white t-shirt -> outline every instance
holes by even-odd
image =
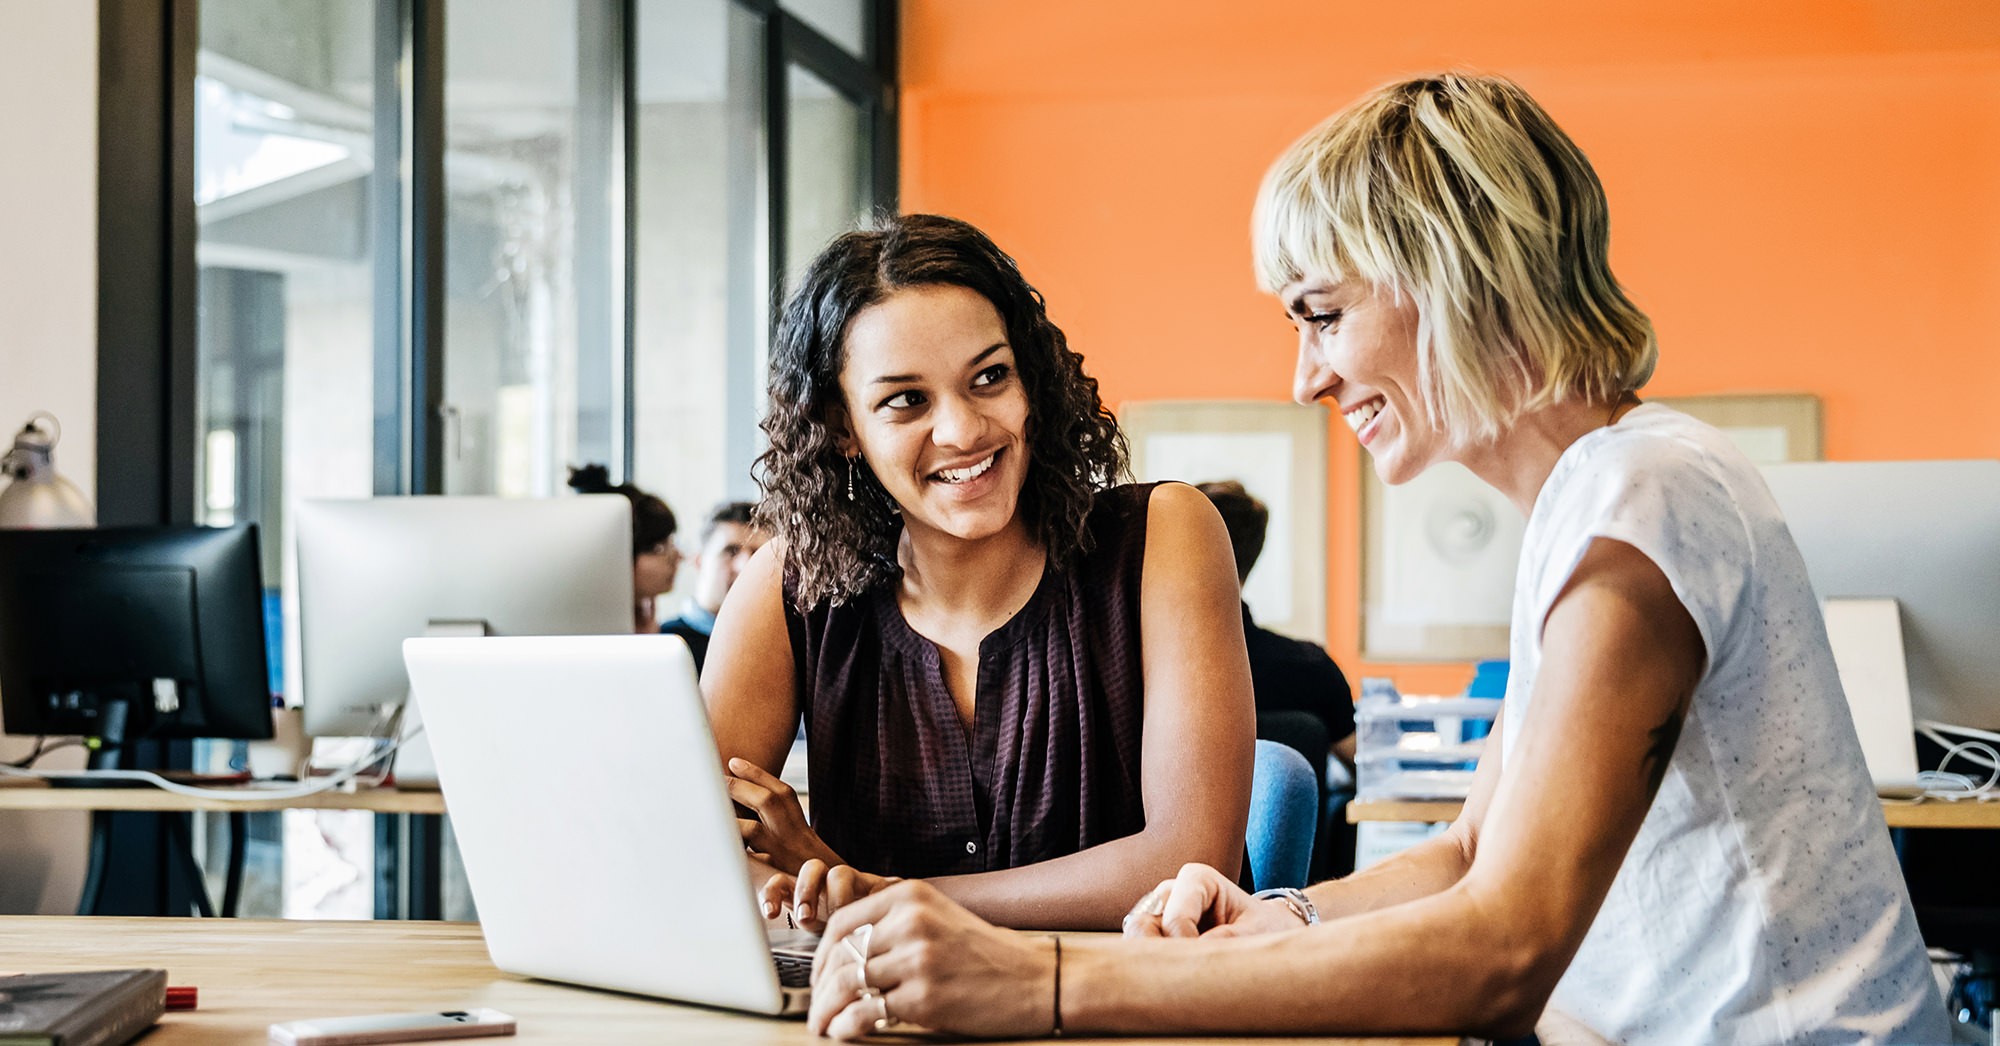
[[[1512,613],[1511,672],[1504,709],[1503,767],[1524,727],[1541,658],[1541,624],[1594,537],[1612,538],[1635,547],[1661,570],[1698,628],[1708,656],[1664,781],[1590,930],[1549,1003],[1557,1018],[1610,1041],[1656,1043],[1947,1042],[1951,1034],[1833,663],[1819,607],[1790,534],[1758,471],[1721,433],[1671,409],[1648,404],[1581,438],[1563,454],[1538,496],[1527,526]]]

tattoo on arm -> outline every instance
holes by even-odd
[[[1686,709],[1684,705],[1672,710],[1662,723],[1649,731],[1650,742],[1645,757],[1645,764],[1648,776],[1648,796],[1656,795],[1665,775],[1682,731]]]

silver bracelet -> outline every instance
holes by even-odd
[[[1252,895],[1253,900],[1276,900],[1281,902],[1287,907],[1308,926],[1315,925],[1321,921],[1316,907],[1304,891],[1291,887],[1278,887],[1259,891]]]

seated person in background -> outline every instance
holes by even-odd
[[[899,877],[921,877],[987,919],[1012,926],[1114,929],[1135,895],[1189,862],[1211,862],[1234,878],[1243,855],[1253,755],[1253,706],[1232,555],[1215,508],[1184,484],[1110,485],[1127,471],[1126,443],[1096,387],[1012,259],[967,223],[917,214],[840,236],[811,263],[785,309],[772,351],[759,515],[775,532],[728,596],[713,635],[702,685],[735,800],[756,814],[743,822],[746,846],[778,872],[764,886],[767,917],[786,907],[807,927]],[[812,824],[776,776],[803,715],[808,742]]]
[[[944,1033],[1011,1038],[1060,1030],[1082,1034],[1539,1034],[1543,1043],[1936,1043],[1952,1038],[1799,551],[1757,468],[1720,432],[1667,407],[1637,401],[1659,354],[1651,325],[1610,272],[1606,197],[1585,156],[1523,89],[1500,78],[1449,73],[1381,87],[1299,140],[1266,175],[1253,218],[1256,269],[1298,330],[1294,398],[1337,405],[1385,483],[1406,483],[1439,462],[1458,461],[1528,517],[1513,608],[1507,696],[1461,815],[1448,831],[1353,875],[1277,901],[1254,899],[1217,871],[1192,865],[1140,901],[1122,942],[1033,938],[987,926],[923,882],[896,884],[835,913],[817,958],[811,1030],[848,1039],[898,1017]]]
[[[1351,690],[1345,676],[1320,644],[1285,636],[1257,626],[1246,603],[1241,605],[1257,714],[1292,711],[1306,713],[1324,723],[1331,753],[1351,770],[1355,751],[1355,719]],[[1235,480],[1203,483],[1197,487],[1217,507],[1230,537],[1240,583],[1246,581],[1264,546],[1269,516],[1267,507]],[[1311,757],[1324,782],[1325,752]]]
[[[681,556],[673,541],[677,526],[675,515],[663,500],[629,483],[610,485],[608,468],[600,463],[571,469],[568,485],[579,494],[620,494],[630,501],[633,528],[634,630],[641,635],[660,632],[655,611],[655,599],[672,588]]]
[[[1256,703],[1258,737],[1289,746],[1304,755],[1313,768],[1321,799],[1309,871],[1316,879],[1351,871],[1355,860],[1356,830],[1344,817],[1346,794],[1334,803],[1329,771],[1329,755],[1338,760],[1349,782],[1353,781],[1356,733],[1355,711],[1348,680],[1320,644],[1279,634],[1256,625],[1246,601],[1243,606],[1243,619]],[[1235,480],[1199,484],[1198,488],[1215,504],[1229,533],[1240,581],[1245,581],[1259,558],[1266,538],[1269,515],[1267,507]]]
[[[754,506],[746,501],[724,502],[710,512],[704,525],[700,549],[691,561],[695,571],[694,591],[684,602],[679,616],[660,625],[660,632],[679,636],[687,642],[698,670],[703,666],[710,636],[725,596],[754,554],[768,540],[768,534],[753,524],[752,517]]]

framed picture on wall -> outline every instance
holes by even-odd
[[[1359,449],[1362,486],[1361,657],[1368,661],[1469,661],[1507,657],[1512,595],[1525,521],[1507,499],[1457,463],[1436,464],[1408,483],[1392,487],[1379,480],[1367,451]]]
[[[1277,632],[1322,643],[1326,640],[1325,606],[1327,583],[1326,532],[1328,414],[1324,407],[1265,401],[1141,401],[1122,404],[1119,419],[1131,445],[1134,475],[1141,481],[1173,479],[1196,483],[1236,479],[1268,508],[1270,515],[1264,548],[1244,587],[1244,597],[1259,625]]]
[[[1363,659],[1381,661],[1459,661],[1506,658],[1514,579],[1525,522],[1511,503],[1460,466],[1449,464],[1432,467],[1412,482],[1393,488],[1379,482],[1365,449],[1361,454],[1362,520],[1361,652]],[[1821,404],[1810,394],[1727,394],[1653,399],[1722,430],[1756,465],[1818,460],[1821,455]]]
[[[1660,398],[1656,401],[1704,422],[1722,431],[1757,465],[1821,460],[1823,435],[1821,405],[1816,395],[1801,393],[1763,393],[1710,395]]]

